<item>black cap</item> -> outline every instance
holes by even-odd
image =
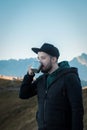
[[[39,52],[44,52],[54,57],[57,57],[58,60],[58,58],[60,54],[59,55],[59,50],[53,45],[48,43],[44,43],[41,47],[42,48],[32,48],[33,51],[37,54]]]

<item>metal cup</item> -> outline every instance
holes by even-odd
[[[38,60],[34,60],[36,61],[33,61],[31,68],[34,73],[39,73],[41,69],[42,65]]]

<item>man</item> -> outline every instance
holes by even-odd
[[[38,130],[83,130],[83,112],[82,93],[82,89],[80,81],[78,74],[77,69],[73,67],[70,67],[67,61],[64,61],[60,63],[58,63],[59,54],[59,50],[54,46],[48,43],[44,43],[41,47],[42,48],[32,48],[33,51],[37,54],[38,54],[38,58],[41,64],[42,64],[41,71],[42,73],[43,71],[43,75],[42,75],[34,81],[33,82],[33,78],[35,75],[31,68],[29,68],[29,70],[27,74],[24,77],[20,90],[20,98],[25,99],[29,98],[33,96],[37,95],[38,99],[38,108],[37,112],[36,117],[38,124]]]

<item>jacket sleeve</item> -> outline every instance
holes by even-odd
[[[82,89],[79,77],[75,74],[68,74],[67,79],[66,77],[66,82],[67,96],[70,104],[71,110],[72,114],[71,112],[72,118],[72,130],[83,130],[83,116],[84,112],[83,108],[82,93]]]
[[[23,79],[20,89],[19,93],[19,97],[22,99],[27,99],[31,97],[36,95],[37,93],[36,83],[34,81],[32,84],[33,79],[33,76],[31,76],[28,74],[26,74]]]

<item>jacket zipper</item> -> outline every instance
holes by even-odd
[[[44,125],[46,125],[45,115],[46,117],[45,112],[45,111],[47,99],[47,91],[48,93],[47,88],[45,92],[44,105]]]

